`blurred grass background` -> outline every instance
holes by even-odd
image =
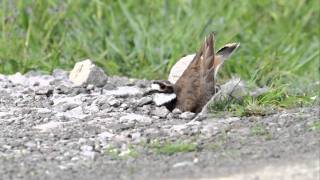
[[[196,52],[200,46],[205,36],[212,31],[216,32],[216,48],[230,42],[240,42],[241,46],[234,55],[221,70],[220,77],[225,80],[234,74],[261,86],[266,85],[272,87],[285,87],[294,93],[311,96],[319,93],[319,59],[320,55],[319,44],[320,31],[319,22],[320,5],[319,0],[244,0],[240,1],[226,0],[222,1],[212,0],[155,0],[151,1],[137,0],[90,0],[26,0],[20,1],[0,0],[0,73],[26,72],[32,70],[39,70],[50,73],[56,68],[71,69],[75,62],[88,58],[92,59],[110,75],[123,75],[136,78],[159,79],[166,79],[170,69],[175,62],[184,55]]]

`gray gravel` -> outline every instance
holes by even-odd
[[[277,177],[284,179],[319,179],[320,157],[320,131],[312,128],[315,123],[319,123],[319,107],[312,107],[284,110],[265,117],[220,117],[211,116],[200,121],[192,120],[196,115],[189,112],[182,113],[177,110],[170,112],[163,107],[156,107],[152,102],[151,97],[142,97],[142,94],[151,83],[145,80],[130,79],[123,77],[109,77],[106,85],[100,88],[90,85],[83,87],[73,87],[68,78],[68,72],[57,70],[51,75],[45,75],[35,72],[31,72],[24,75],[18,74],[6,76],[0,74],[0,179],[148,179],[171,178],[196,178],[267,179]],[[192,152],[174,152],[170,154],[158,153],[156,145],[165,145],[171,143],[181,143],[193,145]]]

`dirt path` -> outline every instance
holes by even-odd
[[[0,179],[168,179],[196,179],[200,178],[229,179],[319,179],[320,161],[320,134],[319,107],[307,107],[281,111],[265,117],[213,117],[198,121],[190,121],[195,115],[189,113],[169,112],[165,109],[151,104],[150,97],[142,98],[141,94],[148,85],[149,81],[133,80],[115,77],[110,78],[107,85],[102,88],[91,87],[79,88],[72,88],[69,83],[65,72],[60,71],[51,76],[45,76],[37,74],[31,74],[23,76],[0,76]]]

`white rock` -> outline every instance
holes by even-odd
[[[77,161],[81,158],[78,156],[74,156],[76,157],[72,157],[71,160],[72,161]]]
[[[186,122],[187,126],[198,126],[198,127],[203,123],[201,122],[196,120],[196,118],[192,119],[194,120],[188,122],[187,124]]]
[[[122,123],[137,123],[135,122],[141,123],[150,124],[152,123],[152,119],[148,117],[141,115],[132,113],[121,117],[120,117],[119,121]]]
[[[47,108],[37,108],[37,112],[40,114],[47,114],[52,112],[53,111]],[[0,116],[1,118],[1,114],[0,112]]]
[[[196,158],[194,158],[193,163],[196,164],[200,161],[199,160],[196,156]]]
[[[208,124],[203,126],[201,130],[200,129],[201,134],[203,134],[210,137],[211,136],[213,136],[219,133],[220,131],[218,125],[215,123],[208,123]]]
[[[85,98],[86,98],[86,96],[82,94],[77,95],[72,97],[69,97],[65,95],[59,95],[55,94],[52,99],[54,104],[54,105],[58,105],[66,103],[71,103],[78,104],[79,106],[83,103],[82,99]]]
[[[90,104],[92,105],[90,106],[86,109],[90,112],[88,113],[94,114],[92,113],[96,113],[100,111],[98,106],[94,104]]]
[[[126,109],[130,106],[129,105],[125,103],[124,103],[120,105],[121,108]]]
[[[153,119],[160,119],[160,117],[158,116],[153,116],[155,115],[151,116]]]
[[[52,121],[48,123],[35,126],[34,128],[42,131],[43,132],[47,132],[51,130],[52,129],[54,129],[59,127],[64,123],[62,122],[58,122]]]
[[[58,167],[62,170],[68,170],[72,168],[73,165],[74,167],[74,163],[70,163],[63,165],[59,165]]]
[[[81,144],[88,142],[87,141],[87,139],[83,138],[79,138],[78,143]]]
[[[42,86],[40,87],[35,89],[35,94],[38,95],[43,95],[50,96],[53,92],[53,88],[49,87],[46,87]]]
[[[4,148],[8,150],[12,149],[12,146],[8,145],[4,144],[6,145],[1,146]]]
[[[113,97],[112,97],[108,99],[108,104],[111,106],[116,107],[120,106],[121,102]]]
[[[153,111],[152,109],[151,114],[157,116],[161,118],[165,118],[169,113],[169,111],[166,107],[162,106],[160,107],[156,107]]]
[[[132,132],[131,137],[134,141],[135,140],[139,139],[141,137],[141,133],[137,132],[133,133]]]
[[[187,125],[185,124],[182,124],[178,125],[173,125],[171,128],[171,129],[173,132],[177,132],[177,133],[182,135],[183,133],[184,135],[184,131],[187,127]]]
[[[190,120],[194,118],[196,114],[192,112],[186,111],[188,112],[183,112],[182,115],[181,113],[179,117],[182,119],[185,119]]]
[[[115,135],[109,132],[103,132],[98,135],[100,141],[105,141],[103,140],[109,139],[115,136]]]
[[[240,120],[240,118],[238,117],[228,117],[230,118],[223,119],[223,122],[231,124],[232,123]]]
[[[67,103],[61,103],[54,106],[54,109],[59,112],[64,112],[69,111],[79,106],[80,105],[75,103],[71,103],[65,102]]]
[[[181,114],[182,112],[180,109],[176,108],[174,109],[173,109],[172,113],[175,114]]]
[[[96,152],[92,151],[82,151],[81,154],[86,157],[92,160],[94,160],[96,158],[97,154]]]
[[[83,145],[79,148],[83,151],[92,151],[93,149],[93,147],[89,145]]]
[[[94,85],[90,84],[88,84],[86,88],[88,90],[93,90],[94,89]]]
[[[57,116],[60,115],[62,115],[68,118],[74,118],[83,119],[88,116],[88,115],[83,112],[82,107],[78,106],[79,107],[74,108],[69,111],[67,111],[63,113],[59,114],[58,112]]]
[[[38,145],[34,142],[30,141],[26,143],[25,142],[25,146],[29,148],[34,148]]]
[[[81,86],[87,84],[91,84],[97,86],[103,86],[105,83],[107,79],[107,77],[104,72],[101,68],[96,66],[91,60],[88,59],[77,63],[76,63],[73,69],[70,73],[69,78],[74,84],[76,86]]]
[[[172,167],[175,168],[183,167],[187,166],[191,166],[195,163],[188,161],[181,161],[183,162],[179,162],[173,165]]]
[[[123,86],[119,87],[115,90],[104,91],[104,94],[107,95],[113,95],[121,97],[125,97],[126,96],[142,94],[142,92],[139,88],[131,86]]]

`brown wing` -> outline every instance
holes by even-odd
[[[177,98],[177,102],[176,107],[183,111],[200,112],[202,108],[212,96],[214,92],[214,76],[209,77],[209,73],[210,75],[214,64],[214,35],[215,34],[211,33],[208,38],[206,38],[201,48],[198,52],[195,57],[181,76],[176,83],[174,87]]]
[[[203,59],[202,67],[201,67],[204,73],[213,66],[214,62],[214,35],[212,32],[209,37],[205,41],[203,51]]]
[[[205,80],[204,84],[205,83],[212,81],[214,78],[213,76],[209,76],[211,69],[214,69],[215,67],[214,65],[215,63],[214,43],[214,35],[215,34],[211,33],[208,39],[206,39],[203,50],[203,57],[202,62],[203,60],[201,67],[201,74],[203,78],[202,80]]]
[[[199,89],[200,87],[200,93],[198,98],[199,100],[198,111],[201,111],[203,106],[210,100],[212,96],[215,92],[215,79],[214,75],[215,69],[215,61],[214,44],[215,38],[213,33],[212,32],[206,40],[205,43],[203,50],[203,55],[201,69],[201,75],[200,84]]]

